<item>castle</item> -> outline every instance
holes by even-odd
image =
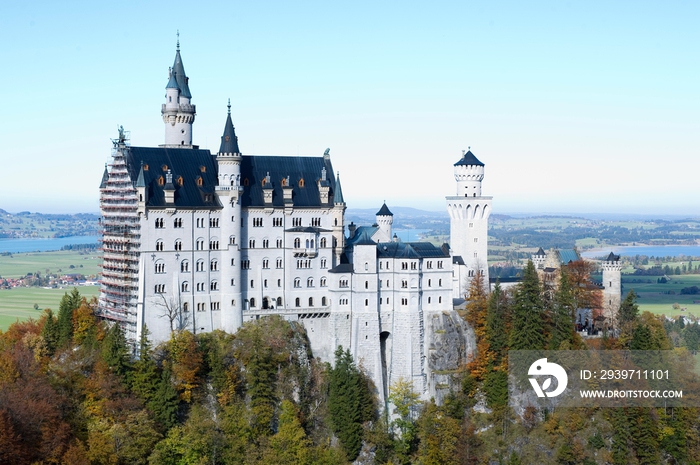
[[[480,273],[488,283],[487,250],[487,228],[492,199],[481,194],[484,165],[468,150],[454,165],[456,195],[446,197],[451,220],[451,245],[435,246],[425,242],[399,242],[392,233],[393,214],[385,204],[377,211],[375,226],[345,225],[346,204],[339,175],[335,175],[328,149],[321,157],[242,155],[232,120],[230,102],[218,153],[214,154],[193,144],[193,128],[196,112],[178,44],[161,111],[165,129],[165,143],[157,147],[132,147],[123,128],[113,141],[112,160],[105,170],[100,187],[104,258],[98,312],[104,318],[121,324],[130,342],[137,342],[146,326],[155,344],[168,339],[172,331],[185,329],[198,333],[220,329],[233,333],[245,322],[274,314],[304,324],[314,355],[331,363],[336,347],[344,346],[372,377],[381,400],[386,400],[389,386],[401,378],[412,381],[415,390],[427,397],[436,384],[428,362],[436,320],[453,310],[453,298],[463,296],[470,277]]]

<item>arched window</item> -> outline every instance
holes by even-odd
[[[309,239],[306,239],[306,248],[310,248],[309,247],[310,242]]]
[[[216,259],[212,259],[210,263],[210,270],[213,271],[218,271],[218,262]]]
[[[211,281],[210,286],[210,290],[214,291],[217,290],[218,290],[218,282],[214,280],[215,281]]]
[[[162,240],[157,240],[155,249],[157,250],[155,251],[163,251],[163,244],[164,244]]]
[[[180,240],[176,240],[174,246],[174,250],[179,251],[183,250],[182,249],[182,241]]]
[[[256,305],[255,298],[251,298],[250,301],[250,308],[254,308]]]
[[[236,243],[236,241],[235,236],[230,236],[229,240],[229,244],[231,245],[235,245]]]
[[[204,271],[204,261],[200,259],[196,263],[196,271],[200,272],[203,271]]]
[[[307,287],[312,287],[314,286],[313,279],[314,278],[308,278],[307,281]]]
[[[431,302],[431,297],[428,297],[428,304],[432,303]]]
[[[295,305],[296,307],[300,307],[300,298],[297,297],[295,300]]]
[[[325,237],[322,237],[320,241],[320,247],[322,248],[326,248],[327,246],[327,241]]]
[[[311,248],[314,248],[314,239],[311,239]]]
[[[165,273],[165,263],[161,261],[159,261],[155,263],[155,272],[156,274],[160,274]]]
[[[322,287],[326,287],[327,285],[327,281],[326,277],[322,277],[320,280],[320,286]]]
[[[365,281],[365,289],[368,289],[368,281]]]
[[[294,243],[294,248],[300,248],[300,245],[301,243],[299,238],[295,238]]]
[[[309,297],[308,303],[309,301],[309,307],[313,307],[314,303],[313,301],[313,297]]]
[[[181,272],[189,272],[189,261],[187,260],[183,260],[181,263]]]
[[[181,292],[189,292],[189,283],[185,281],[181,285]]]
[[[294,281],[294,286],[295,288],[299,288],[300,286],[300,278],[295,278]]]
[[[282,305],[282,298],[280,297],[279,296],[276,300],[277,307],[281,307]]]
[[[327,304],[327,298],[324,296],[321,301],[321,305],[325,307]]]
[[[184,302],[183,305],[183,311],[185,312],[189,312],[189,304],[188,302]]]

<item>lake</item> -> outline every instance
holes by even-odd
[[[396,234],[399,239],[403,242],[416,242],[421,240],[421,236],[422,236],[431,231],[428,229],[403,229],[405,230],[398,229],[394,229],[392,232]]]
[[[604,249],[589,250],[581,253],[584,258],[595,258],[607,256],[611,251],[618,255],[629,256],[643,255],[656,257],[677,256],[683,255],[690,256],[700,256],[700,245],[671,245],[667,246],[614,246]]]
[[[101,236],[69,236],[71,237],[53,238],[4,238],[0,239],[0,253],[4,253],[8,252],[13,253],[43,251],[52,251],[59,250],[64,246],[68,245],[89,244],[96,244]]]

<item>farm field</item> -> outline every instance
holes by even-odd
[[[71,250],[69,251],[35,252],[0,255],[0,277],[7,278],[18,278],[23,277],[30,273],[40,272],[42,275],[59,273],[64,274],[78,273],[87,276],[97,275],[101,261],[101,253],[93,251],[79,251]]]
[[[36,287],[21,287],[17,288],[0,290],[0,330],[5,330],[18,319],[23,320],[30,318],[38,319],[45,308],[51,308],[54,312],[58,312],[59,304],[61,299],[66,292],[70,292],[73,288],[69,287],[61,289],[48,289]],[[88,299],[99,294],[99,286],[79,286],[78,290],[80,294]],[[38,310],[34,310],[34,304],[38,304]]]
[[[623,297],[633,288],[639,296],[637,302],[641,312],[646,311],[656,314],[664,314],[671,317],[682,315],[690,315],[700,318],[700,304],[693,301],[700,301],[700,294],[692,295],[680,295],[681,288],[696,286],[700,287],[700,275],[682,275],[672,276],[670,280],[664,284],[657,283],[657,276],[642,277],[622,275]],[[644,282],[630,282],[634,279],[641,281],[651,281],[650,283]],[[672,308],[675,303],[679,305],[679,309]]]

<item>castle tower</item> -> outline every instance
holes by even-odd
[[[491,211],[492,197],[481,196],[481,185],[484,175],[484,164],[476,158],[471,151],[467,151],[459,161],[454,164],[454,173],[456,184],[456,195],[446,197],[447,203],[447,209],[451,219],[450,236],[450,242],[453,256],[460,256],[466,268],[466,272],[460,275],[467,277],[459,285],[461,295],[465,294],[470,278],[479,272],[485,277],[485,283],[488,283],[488,268],[487,255],[488,221]]]
[[[382,234],[378,238],[380,242],[388,242],[392,240],[392,234],[393,214],[387,207],[386,203],[383,203],[382,207],[376,214],[376,222]]]
[[[334,184],[333,201],[334,206],[332,212],[334,217],[333,232],[333,241],[332,246],[334,249],[334,266],[340,263],[341,256],[345,248],[344,215],[346,208],[346,204],[343,196],[339,173],[337,173]]]
[[[233,334],[242,324],[242,313],[243,307],[241,287],[241,254],[240,250],[242,217],[241,212],[240,195],[243,189],[240,182],[241,156],[230,112],[231,106],[229,100],[227,117],[219,151],[217,155],[218,173],[218,184],[216,188],[216,193],[223,207],[220,224],[223,244],[222,258],[223,264],[221,278],[223,284],[221,297],[222,321],[222,330]]]
[[[546,258],[547,255],[541,247],[540,247],[536,253],[532,255],[532,259],[534,267],[539,270],[544,269],[544,265]]]
[[[161,112],[165,126],[165,142],[162,147],[181,147],[192,148],[192,127],[195,119],[196,109],[190,102],[192,98],[180,53],[180,47],[178,38],[175,60],[169,71],[169,79],[166,89],[165,102],[162,106]]]
[[[607,320],[608,324],[614,324],[621,302],[621,272],[622,266],[620,262],[620,256],[611,252],[605,260],[601,262],[602,271],[604,310],[604,315]]]

